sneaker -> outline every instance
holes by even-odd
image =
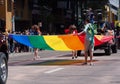
[[[74,57],[71,58],[74,59]]]
[[[39,60],[41,58],[38,56],[37,55],[36,60]]]
[[[90,63],[90,66],[95,65],[92,63]]]
[[[78,56],[75,56],[76,59]]]
[[[36,57],[33,57],[33,60],[36,60]]]
[[[34,57],[33,60],[39,60],[41,58],[38,56],[36,57]]]

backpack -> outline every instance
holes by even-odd
[[[92,34],[95,35],[97,34],[97,25],[95,24],[91,24],[89,27],[89,31],[88,31],[92,36]]]

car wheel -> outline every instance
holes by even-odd
[[[0,84],[6,84],[7,79],[8,75],[8,68],[7,59],[5,55],[5,54],[0,52]]]
[[[112,53],[117,53],[117,46],[116,45],[112,45],[111,47],[112,51]]]
[[[105,48],[105,54],[107,55],[111,55],[111,46],[109,44],[106,50]]]

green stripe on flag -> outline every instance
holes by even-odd
[[[32,35],[34,36],[29,36],[30,43],[35,47],[33,48],[37,48],[49,50],[53,50],[45,41],[43,36]]]

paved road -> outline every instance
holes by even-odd
[[[48,51],[40,51],[39,55],[41,56],[41,59],[36,61],[31,60],[32,58],[33,53],[29,53],[13,54],[10,55],[9,66],[9,72],[7,84],[47,84],[89,84],[120,84],[120,57],[119,53],[120,54],[119,50],[117,54],[113,54],[110,56],[105,56],[102,52],[104,51],[96,51],[95,54],[94,61],[94,65],[92,66],[86,65],[82,65],[82,64],[84,61],[83,56],[81,56],[74,60],[71,60],[71,52],[66,52]]]

